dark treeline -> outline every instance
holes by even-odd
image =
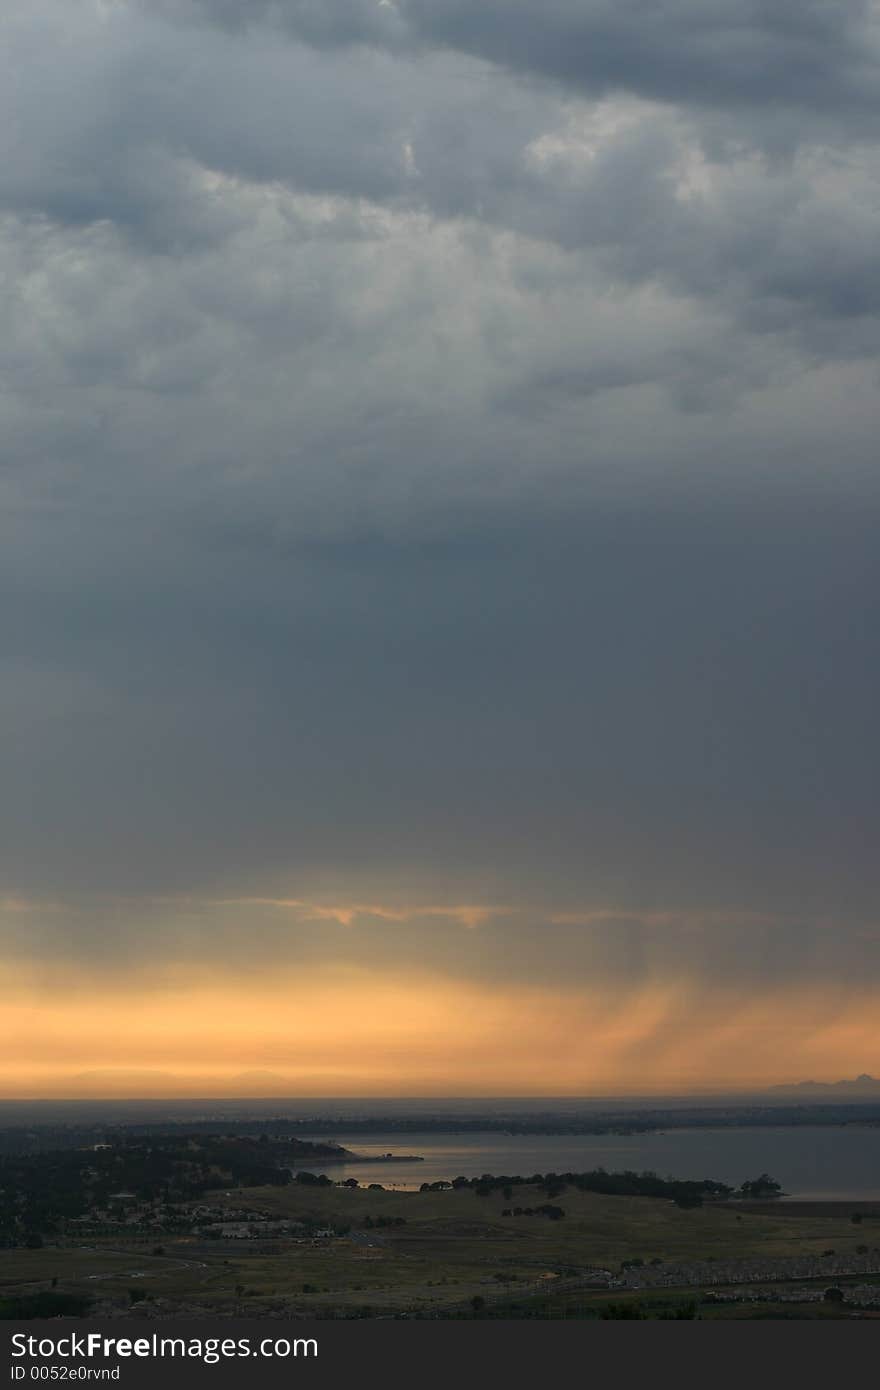
[[[854,1103],[811,1103],[805,1104],[695,1107],[573,1113],[489,1114],[419,1113],[366,1116],[332,1114],[298,1118],[281,1115],[265,1118],[160,1121],[119,1124],[95,1123],[64,1123],[19,1125],[0,1129],[0,1154],[27,1154],[160,1134],[209,1135],[221,1129],[228,1135],[300,1138],[387,1134],[478,1134],[574,1136],[648,1133],[652,1131],[691,1128],[784,1127],[880,1124],[880,1101]]]
[[[193,1200],[216,1188],[287,1184],[291,1179],[291,1165],[319,1159],[337,1151],[291,1139],[221,1135],[163,1134],[146,1139],[129,1137],[111,1145],[0,1157],[0,1246],[37,1246],[63,1232],[66,1222],[103,1208],[123,1191],[139,1202],[173,1202]]]
[[[32,1319],[67,1317],[85,1317],[93,1305],[93,1299],[85,1296],[53,1291],[42,1291],[28,1294],[0,1296],[0,1320],[22,1321]]]
[[[536,1187],[545,1192],[548,1198],[556,1198],[568,1188],[612,1196],[640,1196],[670,1200],[685,1208],[700,1207],[704,1200],[737,1197],[756,1199],[774,1198],[781,1195],[781,1186],[765,1172],[755,1179],[745,1181],[739,1189],[711,1179],[695,1180],[662,1179],[653,1171],[636,1172],[631,1170],[612,1172],[600,1168],[581,1173],[552,1173],[523,1176],[484,1174],[477,1178],[457,1177],[450,1182],[423,1183],[421,1191],[471,1188],[477,1197],[486,1197],[499,1190],[509,1201],[517,1187]],[[545,1206],[532,1209],[555,1217],[564,1214],[559,1208],[549,1212]]]
[[[44,1153],[54,1153],[67,1149],[84,1149],[103,1144],[113,1147],[142,1144],[147,1140],[163,1140],[207,1142],[221,1134],[227,1140],[256,1140],[287,1143],[287,1156],[299,1154],[306,1159],[318,1156],[327,1160],[344,1156],[346,1151],[337,1144],[302,1137],[309,1128],[313,1134],[317,1127],[312,1123],[309,1127],[283,1119],[240,1121],[215,1119],[211,1121],[200,1121],[129,1124],[114,1126],[103,1124],[75,1125],[43,1125],[0,1129],[0,1157],[12,1157]]]

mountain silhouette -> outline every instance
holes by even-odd
[[[845,1079],[833,1082],[819,1082],[810,1080],[774,1086],[771,1090],[774,1094],[838,1096],[880,1096],[880,1080],[865,1072],[853,1079]]]

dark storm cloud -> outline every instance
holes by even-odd
[[[877,697],[876,394],[879,343],[875,35],[868,5],[418,3],[133,5],[41,0],[4,18],[0,270],[3,728],[0,876],[8,941],[42,959],[72,941],[82,960],[121,959],[137,942],[185,954],[215,937],[230,960],[282,939],[293,959],[414,960],[475,975],[652,974],[661,967],[779,979],[792,969],[874,979]],[[399,920],[365,913],[355,929],[245,905],[254,896],[374,904],[483,903],[512,909],[470,929],[430,914]],[[603,904],[624,915],[581,921]]]
[[[845,112],[875,120],[878,111],[876,14],[869,0],[669,0],[638,0],[624,5],[611,0],[549,0],[538,7],[527,0],[391,0],[257,0],[165,0],[163,13],[180,18],[197,14],[221,24],[240,26],[271,21],[316,46],[412,44],[443,47],[524,73],[559,81],[592,95],[623,90],[652,99],[711,107],[795,106],[830,113],[835,121]]]
[[[870,617],[877,577],[872,522],[768,519],[703,512],[638,522],[610,512],[538,533],[477,531],[466,539],[397,545],[372,542],[247,549],[211,557],[200,548],[201,582],[170,600],[160,581],[129,595],[99,594],[110,575],[71,595],[32,596],[4,626],[4,651],[29,695],[16,746],[7,756],[6,876],[25,892],[77,882],[82,889],[208,886],[214,880],[318,882],[341,862],[367,878],[377,863],[418,882],[430,867],[521,892],[533,881],[560,911],[592,898],[697,907],[716,901],[743,909],[769,904],[781,911],[869,910],[877,880],[863,837],[874,803],[871,737],[878,657]]]
[[[421,36],[528,72],[543,74],[595,92],[622,89],[679,103],[754,105],[755,101],[775,106],[789,102],[810,107],[851,107],[877,113],[876,52],[865,46],[874,14],[868,0],[709,0],[668,0],[622,4],[607,0],[555,0],[539,8],[523,0],[491,0],[476,7],[465,0],[402,0],[401,10]]]
[[[787,97],[784,85],[764,105],[743,107],[746,125],[733,127],[724,106],[724,84],[713,80],[717,104],[696,105],[685,83],[668,109],[612,107],[609,118],[591,127],[588,108],[566,103],[563,92],[519,87],[482,62],[420,48],[406,52],[280,44],[267,19],[278,9],[250,10],[244,33],[162,24],[155,15],[119,8],[99,23],[91,6],[76,5],[73,24],[60,43],[52,7],[34,9],[31,25],[11,34],[4,85],[7,132],[27,132],[27,140],[10,139],[0,187],[0,201],[12,213],[74,225],[111,225],[146,249],[178,256],[231,241],[253,219],[253,208],[214,177],[245,181],[249,186],[357,200],[445,220],[466,219],[596,258],[599,273],[619,284],[660,283],[673,293],[716,305],[752,333],[782,333],[821,359],[876,352],[877,286],[880,282],[873,196],[878,171],[876,151],[863,145],[846,150],[843,127],[828,149],[827,132],[798,117],[795,157],[768,163],[765,156]],[[731,14],[783,52],[792,35],[813,35],[817,63],[849,75],[876,50],[868,41],[846,62],[862,7],[850,7],[831,25],[834,41],[820,42],[830,10],[784,11],[774,19],[737,5],[691,25],[696,35],[718,29],[718,51],[739,72],[726,39]],[[663,16],[655,8],[638,19],[674,33],[688,72],[702,67],[679,33],[686,18],[680,6]],[[337,209],[320,236],[373,235],[358,212]],[[361,34],[351,16],[373,14],[372,9],[320,10],[336,36]],[[314,42],[312,10],[286,8],[287,28]],[[632,79],[613,87],[642,99],[653,96],[634,62]],[[297,211],[287,208],[277,238],[305,236]],[[497,32],[510,36],[526,23],[527,11],[514,6]],[[326,291],[317,288],[312,317],[333,311]],[[615,7],[622,34],[636,28],[630,8]],[[600,27],[614,24],[610,9],[581,18]],[[562,26],[568,11],[553,9],[544,27]],[[485,33],[492,12],[469,6]],[[450,25],[466,13],[435,7]],[[831,110],[842,117],[847,109],[843,91]],[[716,140],[718,119],[731,140]],[[567,273],[584,278],[585,268],[576,264]]]
[[[246,4],[241,0],[157,0],[157,4],[143,5],[172,21],[183,22],[206,19],[231,31],[240,31],[256,25],[277,24],[315,46],[328,47],[388,43],[400,28],[398,9],[389,1],[384,5],[377,0],[334,0],[330,3],[312,0],[255,0]]]

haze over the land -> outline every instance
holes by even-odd
[[[268,1071],[294,1080],[299,1094],[587,1094],[829,1081],[880,1067],[877,798],[880,265],[880,7],[872,0],[228,0],[9,0],[0,17],[0,551],[3,759],[0,804],[0,1094],[71,1095],[88,1072],[112,1095],[132,1073],[169,1075],[206,1093],[219,1078]]]

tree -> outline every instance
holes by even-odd
[[[295,1181],[299,1184],[327,1186],[332,1185],[332,1180],[325,1174],[318,1175],[306,1170],[301,1170],[296,1173]]]
[[[749,1181],[743,1182],[740,1190],[742,1197],[756,1199],[776,1198],[782,1194],[781,1185],[765,1172],[756,1179]]]
[[[675,1205],[682,1209],[695,1209],[703,1206],[703,1198],[700,1193],[685,1189],[677,1193],[674,1199]]]

